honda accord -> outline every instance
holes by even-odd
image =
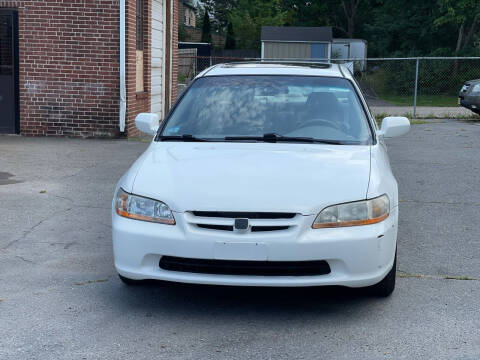
[[[313,286],[334,285],[369,288],[378,296],[390,296],[395,285],[398,215],[398,195],[397,184],[390,167],[384,139],[405,134],[410,129],[409,119],[402,117],[386,117],[379,128],[357,84],[348,69],[342,65],[313,63],[250,62],[216,65],[199,74],[161,122],[156,114],[139,114],[136,119],[137,128],[154,136],[148,148],[118,182],[113,200],[112,223],[115,266],[123,282],[133,284],[146,279],[191,283],[244,286]]]

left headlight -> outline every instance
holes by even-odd
[[[380,222],[384,220],[389,216],[390,204],[388,196],[385,194],[373,199],[360,201],[329,206],[321,211],[316,218],[312,226],[314,229],[323,228],[346,227],[372,224]]]
[[[175,225],[175,220],[171,211],[167,205],[160,201],[147,198],[125,192],[123,189],[119,188],[115,196],[115,210],[118,215],[129,218],[139,220],[154,222],[171,225]]]

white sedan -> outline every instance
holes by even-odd
[[[192,283],[245,286],[311,286],[338,285],[350,287],[369,287],[379,296],[390,296],[395,286],[398,209],[397,183],[391,171],[384,139],[409,132],[410,123],[406,117],[386,117],[379,129],[354,79],[345,67],[333,64],[261,63],[219,64],[198,75],[160,125],[155,114],[140,114],[135,121],[139,129],[155,136],[150,145],[118,182],[113,202],[112,221],[115,266],[122,280],[129,285],[148,279]]]

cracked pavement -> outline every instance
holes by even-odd
[[[113,266],[111,243],[110,204],[115,182],[148,144],[123,140],[94,140],[31,138],[0,136],[0,200],[2,210],[0,226],[0,359],[7,359],[304,359],[480,359],[480,221],[480,192],[478,188],[480,175],[480,124],[473,122],[438,122],[415,125],[407,136],[389,141],[389,152],[393,169],[400,186],[400,211],[397,288],[392,297],[387,299],[371,298],[361,291],[337,288],[289,289],[235,288],[154,283],[139,287],[124,287],[118,279]]]

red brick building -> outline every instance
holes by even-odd
[[[114,137],[123,134],[130,136],[135,135],[134,118],[138,112],[156,112],[163,116],[176,96],[178,2],[174,0],[26,0],[6,1],[0,0],[0,133],[17,133],[30,136],[45,136]]]

